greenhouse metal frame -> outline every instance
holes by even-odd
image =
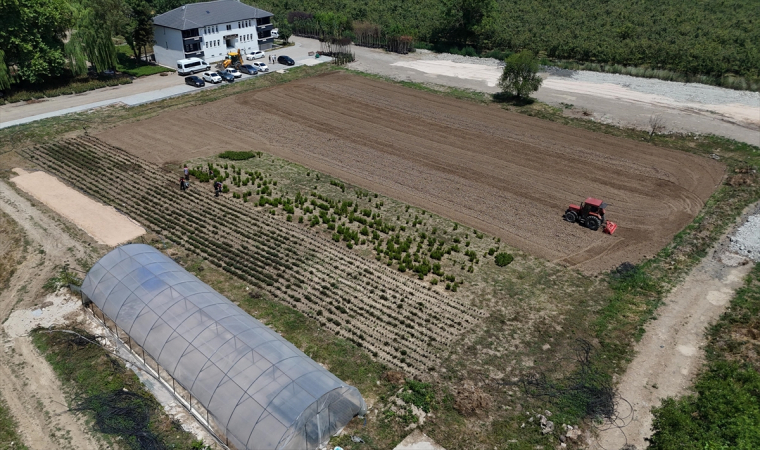
[[[354,417],[366,413],[366,406],[358,390],[340,380],[267,326],[258,321],[156,249],[146,244],[130,244],[114,249],[98,261],[87,274],[82,286],[83,299],[96,305],[104,315],[128,335],[128,339],[141,347],[161,368],[186,391],[206,410],[209,422],[224,434],[230,444],[239,449],[274,450],[312,450],[323,444]]]

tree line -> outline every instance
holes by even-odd
[[[60,76],[76,77],[87,72],[89,63],[98,72],[114,68],[117,63],[117,54],[113,38],[121,35],[138,58],[146,52],[146,48],[153,40],[152,19],[155,9],[147,0],[4,0],[0,5],[0,89],[9,89],[14,83],[38,84]]]
[[[547,58],[664,69],[687,74],[701,74],[719,77],[728,74],[760,79],[760,26],[756,0],[731,0],[691,2],[671,0],[418,0],[411,2],[403,0],[242,0],[252,5],[273,12],[282,37],[296,31],[318,34],[327,32],[336,37],[349,37],[359,45],[387,47],[389,37],[403,53],[415,42],[434,44],[436,49],[466,49],[469,55],[505,50],[509,54],[525,50]],[[3,0],[0,4],[0,90],[15,82],[37,83],[64,73],[80,74],[88,61],[99,70],[114,67],[115,52],[110,39],[122,35],[136,54],[152,40],[152,17],[195,0]],[[310,16],[298,18],[294,13]]]
[[[256,0],[256,6],[275,13],[278,25],[287,22],[288,12],[299,11],[318,17],[322,13],[342,16],[345,24],[368,23],[384,30],[398,30],[419,42],[435,44],[440,49],[472,47],[478,55],[493,50],[521,51],[530,49],[534,54],[556,59],[647,67],[670,70],[686,74],[702,74],[718,77],[729,74],[754,78],[760,77],[760,18],[757,0],[732,0],[689,2],[678,0],[419,0],[412,2],[401,0],[380,0],[373,2],[354,0]],[[350,27],[344,27],[343,31],[362,36]]]

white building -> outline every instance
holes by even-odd
[[[244,53],[271,48],[273,43],[272,30],[272,13],[247,5],[235,0],[219,0],[215,1],[189,4],[154,17],[154,52],[157,63],[165,66],[175,68],[178,60],[194,57],[203,59],[210,63],[222,60],[230,52],[235,52],[239,49]]]

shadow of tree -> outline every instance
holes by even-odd
[[[528,97],[522,97],[511,94],[500,92],[492,95],[493,101],[496,103],[502,103],[511,105],[516,106],[526,106],[535,103],[535,99]]]

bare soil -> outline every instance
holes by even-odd
[[[55,177],[43,172],[28,172],[17,168],[13,170],[20,175],[11,179],[14,184],[81,228],[100,243],[111,246],[115,246],[145,234],[145,230],[126,216],[120,214],[112,207],[101,204],[91,199],[62,183]]]
[[[529,253],[589,272],[609,269],[625,261],[636,262],[660,249],[695,216],[722,179],[724,167],[718,162],[680,152],[576,129],[502,110],[499,106],[470,103],[344,73],[334,73],[235,96],[199,107],[177,110],[101,133],[98,138],[155,163],[177,162],[249,145],[243,138],[256,139],[254,150],[262,150],[485,231]],[[614,237],[564,222],[561,217],[568,204],[581,202],[587,196],[599,197],[609,203],[608,218],[620,225]]]
[[[50,366],[38,352],[28,336],[11,336],[3,332],[3,350],[0,354],[0,392],[7,402],[11,413],[18,422],[18,427],[26,445],[31,449],[94,449],[102,447],[93,438],[84,422],[68,409],[61,385]],[[0,291],[0,320],[5,321],[14,308],[35,305],[40,299],[34,294],[42,291],[42,286],[58,264],[88,256],[81,243],[72,239],[62,228],[60,224],[48,217],[4,183],[0,181],[0,210],[12,217],[22,229],[26,248],[6,289]]]

